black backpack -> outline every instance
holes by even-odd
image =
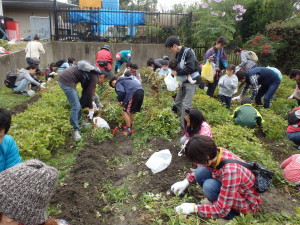
[[[6,75],[6,79],[4,81],[5,86],[9,88],[15,88],[16,86],[15,87],[15,82],[19,74],[16,72],[10,72]]]

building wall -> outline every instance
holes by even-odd
[[[93,42],[49,42],[44,44],[44,48],[46,53],[41,55],[41,60],[40,69],[44,70],[51,62],[55,62],[61,59],[66,59],[69,57],[74,57],[77,61],[82,59],[92,61],[90,62],[95,63],[95,55],[105,43]],[[109,44],[114,58],[116,53],[122,50],[132,50],[132,61],[137,64],[141,68],[146,66],[146,61],[151,57],[155,59],[160,58],[165,55],[168,55],[170,58],[175,56],[170,54],[163,44],[133,44],[115,43]],[[16,70],[27,66],[25,59],[25,51],[23,50],[7,55],[0,55],[0,86],[4,86],[3,82],[7,73],[10,71],[16,71]],[[125,64],[122,64],[121,72],[125,68]]]
[[[7,17],[13,18],[14,20],[15,21],[20,23],[20,36],[21,38],[25,38],[31,34],[30,29],[30,16],[36,16],[45,17],[49,17],[49,12],[47,11],[11,11],[5,10],[4,12],[4,16]]]

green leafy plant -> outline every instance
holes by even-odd
[[[104,142],[105,140],[109,140],[113,138],[113,136],[108,128],[93,128],[91,131],[91,136],[97,141],[100,143],[100,142]]]

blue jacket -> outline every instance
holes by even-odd
[[[122,55],[121,59],[116,61],[115,70],[120,69],[122,64],[125,62],[130,62],[131,60],[131,50],[125,50],[118,52]]]
[[[134,94],[137,90],[143,90],[141,82],[140,82],[134,77],[120,77],[116,83],[115,86],[115,90],[117,94],[117,98],[119,102],[123,102],[124,106]]]
[[[13,138],[9,135],[5,135],[1,144],[0,145],[0,172],[1,172],[13,166],[22,162],[18,149],[17,145]]]

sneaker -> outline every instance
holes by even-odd
[[[131,130],[126,129],[121,132],[121,133],[125,135],[130,135],[134,132],[130,129]]]
[[[29,96],[28,94],[27,91],[21,91],[20,94],[22,95],[30,97]]]
[[[296,188],[299,192],[300,190],[300,185],[297,185]]]
[[[82,138],[79,132],[80,131],[74,131],[73,133],[73,137],[75,141],[78,141]]]

